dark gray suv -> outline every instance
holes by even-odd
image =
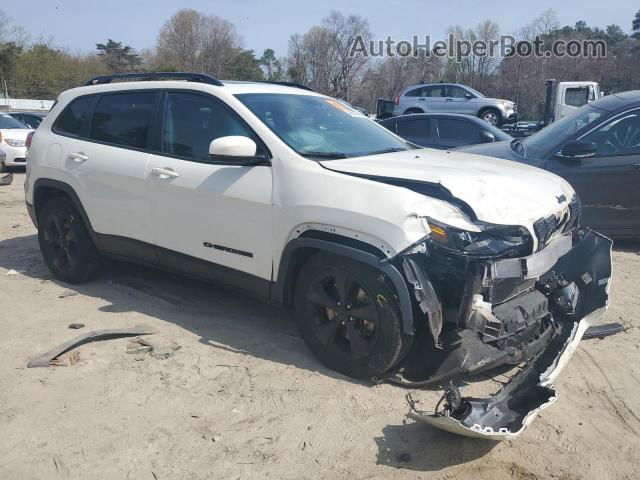
[[[517,121],[517,111],[515,103],[507,100],[489,98],[468,86],[460,84],[438,83],[432,84],[411,85],[405,88],[395,99],[394,116],[416,113],[456,113],[476,116],[490,124],[496,126]]]

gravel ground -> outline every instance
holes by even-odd
[[[258,302],[233,291],[136,266],[113,264],[95,281],[81,286],[66,285],[52,278],[39,253],[36,232],[27,215],[23,198],[24,172],[17,172],[12,186],[0,188],[0,429],[0,479],[90,478],[95,479],[305,478],[354,479],[394,478],[479,479],[635,479],[640,471],[640,366],[638,362],[640,298],[640,245],[628,244],[615,247],[612,305],[604,321],[621,321],[629,330],[608,339],[583,341],[558,382],[559,399],[516,441],[496,443],[453,436],[407,420],[406,391],[389,385],[373,386],[352,380],[323,368],[306,348],[288,312]],[[159,333],[145,338],[173,355],[164,360],[145,353],[126,353],[133,346],[127,338],[88,344],[62,356],[58,367],[25,369],[28,359],[82,332],[95,329],[128,327],[141,324],[154,328]],[[439,391],[418,392],[425,408],[432,407],[439,397]],[[68,330],[69,323],[86,323],[84,330]]]

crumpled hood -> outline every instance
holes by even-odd
[[[540,218],[565,212],[575,192],[565,180],[549,172],[523,164],[496,158],[458,152],[421,149],[393,153],[320,162],[324,167],[333,171],[361,176],[403,179],[438,184],[447,189],[451,194],[469,205],[479,220],[496,224],[525,226],[533,233],[533,223]]]

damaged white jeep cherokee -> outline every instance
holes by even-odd
[[[43,258],[57,279],[74,283],[88,280],[96,274],[101,256],[127,259],[241,288],[267,300],[293,307],[308,346],[325,365],[349,376],[422,385],[447,384],[468,375],[507,364],[528,363],[500,393],[484,399],[461,398],[455,388],[448,390],[444,410],[431,413],[412,411],[413,417],[461,434],[507,438],[518,434],[555,396],[552,381],[570,357],[590,321],[606,308],[611,270],[609,239],[580,227],[581,204],[569,184],[553,174],[520,164],[481,156],[417,148],[338,101],[299,86],[220,81],[203,74],[165,73],[101,76],[64,93],[33,136],[27,163],[26,202],[38,232]]]

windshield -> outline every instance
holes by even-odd
[[[307,157],[324,159],[353,157],[413,149],[411,146],[356,110],[348,107],[334,99],[319,96],[280,94],[240,94],[235,96],[281,139],[299,154]]]
[[[26,129],[27,127],[15,119],[8,115],[4,114],[0,114],[0,129]]]
[[[472,88],[465,85],[465,88],[479,97],[486,98],[486,96],[478,91]]]
[[[524,147],[523,152],[517,152],[521,154],[526,158],[539,158],[544,156],[549,150],[559,143],[563,141],[583,128],[601,118],[607,112],[588,104],[583,106],[569,115],[553,123],[531,136],[521,141],[521,146]],[[512,145],[512,148],[517,147],[517,145]]]

